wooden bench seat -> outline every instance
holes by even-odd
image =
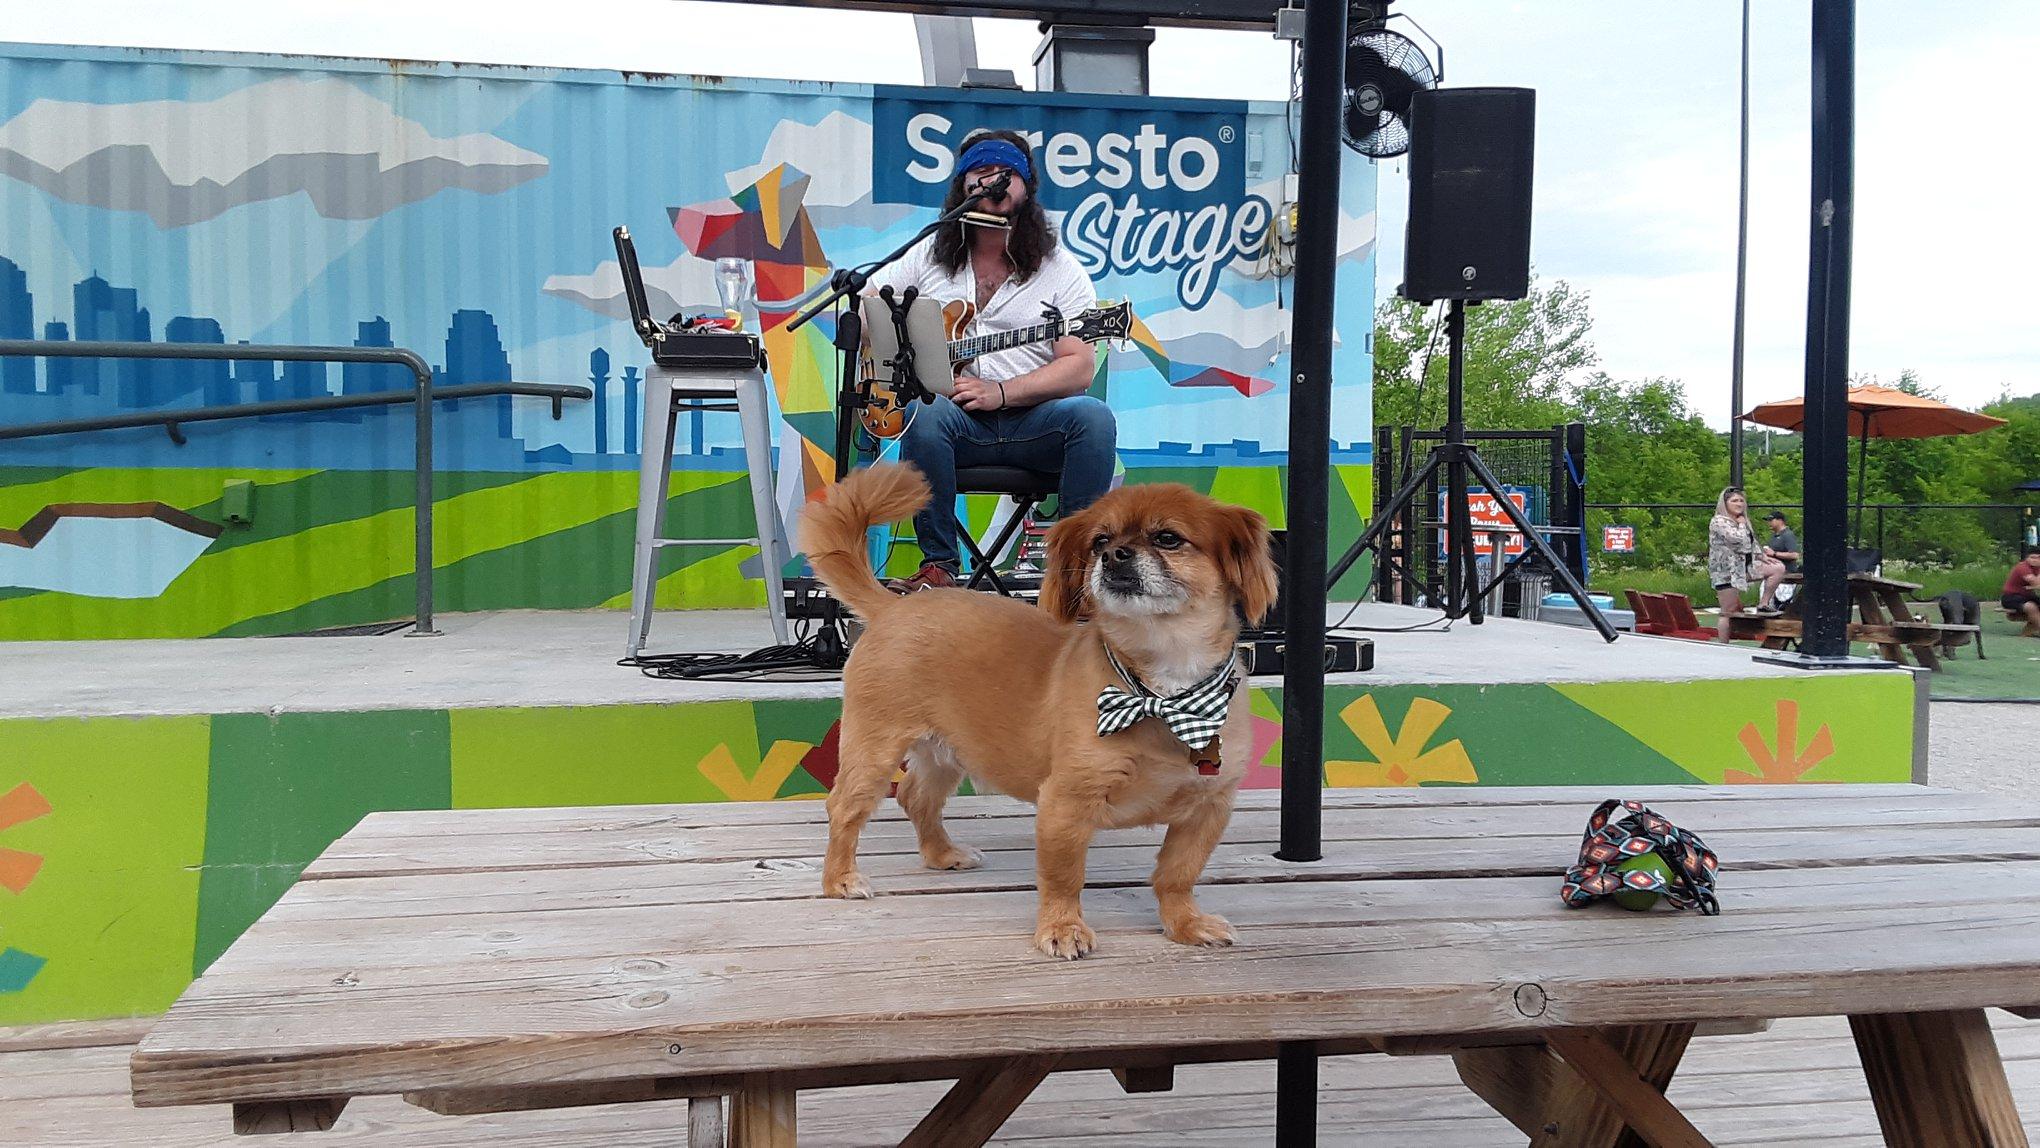
[[[1888,659],[1902,665],[1906,660],[1896,652],[1907,648],[1928,668],[1938,670],[1940,665],[1933,648],[1943,645],[1950,636],[1969,637],[1980,633],[1977,626],[1934,622],[1915,618],[1870,623],[1850,622],[1847,629],[1849,641],[1878,646]],[[1757,641],[1767,648],[1780,648],[1803,637],[1803,620],[1797,617],[1760,615],[1745,612],[1730,615],[1730,637],[1734,640]]]

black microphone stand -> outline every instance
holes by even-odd
[[[985,199],[1003,196],[1011,176],[990,181],[976,193],[966,196],[955,208],[937,218],[887,255],[861,266],[833,271],[828,292],[787,323],[786,331],[796,331],[843,298],[861,295],[874,273],[902,259],[914,246],[944,226],[955,223]],[[868,405],[869,396],[855,361],[861,341],[861,324],[854,300],[839,321],[835,345],[842,356],[842,373],[839,379],[836,451],[836,473],[838,481],[848,471],[854,414]],[[911,390],[923,390],[911,373],[911,350],[904,331],[904,310],[888,301],[893,310]],[[903,364],[895,364],[896,377]]]

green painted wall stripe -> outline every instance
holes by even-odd
[[[132,502],[155,501],[186,510],[217,501],[227,480],[246,478],[263,485],[293,481],[317,472],[305,470],[282,470],[202,468],[94,468],[51,473],[39,480],[0,486],[0,527],[14,528],[48,504],[71,502]]]
[[[263,485],[256,491],[254,523],[246,527],[228,526],[206,553],[211,556],[241,546],[287,536],[308,528],[364,518],[392,510],[410,508],[415,496],[415,474],[411,471],[334,471],[323,471],[290,481]],[[518,472],[448,472],[435,475],[435,496],[440,502],[466,493],[528,481],[532,475]],[[191,513],[208,521],[223,522],[218,497],[207,503],[189,508]]]
[[[211,752],[212,783],[206,814],[204,881],[201,885],[191,971],[197,975],[291,886],[304,866],[367,813],[380,810],[448,808],[451,800],[449,714],[442,710],[278,715],[221,715],[213,718]]]

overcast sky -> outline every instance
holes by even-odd
[[[1447,83],[1524,85],[1539,90],[1535,256],[1540,275],[1569,280],[1591,294],[1603,367],[1619,377],[1674,376],[1716,426],[1727,420],[1735,257],[1739,3],[1619,0],[1405,0],[1397,5],[1445,44]],[[1971,0],[1945,5],[1859,0],[1857,218],[1851,370],[1891,377],[1910,367],[1954,402],[1976,406],[2001,392],[2040,393],[2040,325],[2023,294],[2040,268],[2040,224],[2035,221],[2034,97],[2028,72],[2040,58],[2040,2]],[[13,4],[1,36],[29,41],[372,56],[894,83],[921,82],[915,35],[909,16],[661,0],[343,0],[95,0],[92,4]],[[1752,204],[1746,406],[1801,389],[1808,211],[1808,2],[1758,0],[1752,42]],[[1288,95],[1288,47],[1265,34],[1161,30],[1151,58],[1155,94],[1280,100]],[[1031,22],[976,20],[981,65],[1010,68],[1030,87],[1037,31]],[[1406,173],[1394,160],[1381,167],[1381,293],[1399,282]]]

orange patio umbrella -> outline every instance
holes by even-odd
[[[1859,438],[1856,520],[1856,531],[1859,536],[1864,492],[1864,473],[1868,438],[1911,439],[1974,434],[2005,424],[2006,420],[1967,411],[1925,396],[1883,386],[1864,385],[1848,388],[1848,431]],[[1760,405],[1741,417],[1745,420],[1794,432],[1804,429],[1805,401],[1800,397]]]

